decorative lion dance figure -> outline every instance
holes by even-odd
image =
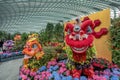
[[[43,50],[42,49],[41,45],[38,40],[38,35],[36,34],[31,34],[33,35],[29,35],[28,39],[25,46],[24,45],[23,54],[25,54],[24,59],[24,65],[26,66],[27,65],[30,58],[34,57],[38,60],[41,59],[44,54]]]
[[[73,66],[74,64],[76,68],[81,69],[77,67],[82,67],[77,65],[81,65],[82,63],[82,65],[86,64],[87,60],[89,61],[91,61],[87,59],[87,55],[88,55],[87,51],[91,48],[93,47],[93,41],[95,36],[95,38],[99,38],[103,35],[107,34],[108,30],[106,28],[102,28],[99,32],[95,32],[94,29],[96,27],[100,25],[101,24],[100,20],[91,21],[93,20],[91,20],[87,17],[86,16],[82,22],[79,21],[79,19],[76,19],[77,24],[76,22],[76,24],[67,23],[65,29],[65,30],[67,33],[67,35],[65,37],[66,44],[68,45],[71,50],[71,54],[70,52],[67,52],[69,60]]]

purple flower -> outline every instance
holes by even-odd
[[[110,69],[107,69],[103,71],[103,74],[106,75],[110,76],[111,74]]]

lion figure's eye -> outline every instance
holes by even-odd
[[[88,26],[87,29],[87,33],[92,33],[93,32],[90,26]]]

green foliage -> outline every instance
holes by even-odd
[[[112,20],[112,25],[110,29],[110,33],[111,39],[110,37],[111,44],[112,54],[112,58],[113,62],[119,65],[120,67],[120,18],[119,18]]]
[[[4,31],[0,31],[0,39],[3,40],[9,40],[13,39],[13,35]]]
[[[52,53],[54,56],[56,52],[54,47],[44,47],[43,49],[45,54],[47,54]]]
[[[59,23],[58,22],[55,26],[54,31],[54,36],[56,40],[56,41],[61,42],[63,42],[64,38],[64,26]]]
[[[53,33],[54,25],[52,23],[48,23],[45,30],[46,36],[47,37],[47,41],[50,42],[53,37]]]
[[[64,53],[60,53],[57,58],[59,61],[62,60],[63,60],[68,58],[66,53],[62,52]]]
[[[39,35],[40,35],[39,39],[41,43],[42,44],[46,44],[44,43],[48,42],[48,38],[46,36],[47,34],[44,29],[40,31]]]
[[[25,46],[26,41],[28,38],[28,34],[26,33],[22,33],[22,34],[18,32],[17,32],[13,34],[14,36],[18,34],[22,35],[21,36],[21,40],[15,41],[15,44],[12,51],[23,50],[24,44]]]
[[[52,23],[48,23],[45,29],[43,29],[39,32],[40,38],[39,38],[41,43],[45,45],[45,44],[49,42],[53,39],[53,35],[54,31],[53,33],[54,25]]]
[[[15,51],[22,51],[25,44],[21,39],[20,41],[16,41],[14,46],[13,47],[12,51],[14,52]]]
[[[91,60],[91,59],[95,58],[96,51],[95,46],[91,46],[93,47],[88,48],[87,53],[87,60]]]
[[[45,53],[41,59],[40,60],[36,60],[35,58],[30,59],[29,63],[27,64],[29,64],[28,67],[32,69],[34,68],[38,68],[42,66],[47,64],[47,61],[48,63],[51,59],[56,57],[54,48],[49,47],[45,47],[44,49],[44,53]]]
[[[28,67],[32,69],[34,68],[38,68],[44,65],[47,65],[45,64],[53,58],[53,55],[51,54],[45,54],[40,60],[36,60],[35,58],[30,59]]]
[[[22,50],[24,45],[25,45],[27,38],[28,40],[28,35],[34,33],[40,34],[39,35],[39,40],[42,45],[46,45],[50,42],[63,42],[64,40],[64,31],[63,33],[64,26],[59,23],[54,26],[54,24],[52,23],[48,23],[45,29],[42,29],[39,33],[35,32],[25,33],[16,32],[13,34],[8,33],[4,31],[0,31],[0,39],[5,40],[13,40],[15,35],[18,34],[22,35],[21,36],[21,40],[17,41],[15,44],[13,51],[16,50]]]
[[[63,42],[64,40],[64,31],[63,33],[64,26],[59,23],[58,23],[54,26],[52,23],[48,23],[45,29],[43,29],[39,32],[40,38],[39,38],[41,43],[45,45],[47,44],[45,43],[52,42]]]
[[[32,69],[34,68],[38,68],[42,66],[47,64],[51,59],[55,59],[62,60],[67,58],[66,53],[62,52],[64,53],[57,53],[55,49],[57,48],[53,47],[44,47],[43,50],[45,54],[44,55],[40,60],[36,60],[36,58],[33,58],[29,60],[28,67]]]
[[[67,55],[70,60],[74,60],[73,59],[72,55],[73,53],[70,47],[68,46],[66,46],[66,51]]]
[[[12,35],[14,36],[19,34],[20,35],[22,33],[18,32],[16,32]]]
[[[27,42],[26,41],[28,38],[28,34],[26,33],[22,33],[21,35],[21,39],[23,42]]]

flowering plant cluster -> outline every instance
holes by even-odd
[[[115,67],[110,69],[108,68],[104,70],[91,70],[95,68],[94,67],[91,67],[79,70],[75,69],[69,70],[66,66],[67,61],[65,60],[58,61],[55,59],[51,59],[53,60],[50,60],[47,64],[40,67],[35,71],[33,69],[22,67],[20,69],[19,76],[19,80],[119,80],[120,76],[120,68],[115,68]],[[88,75],[90,76],[85,76]],[[92,64],[90,65],[92,66]]]
[[[9,52],[1,53],[0,56],[0,61],[5,61],[13,59],[16,59],[23,56],[23,55],[21,51],[17,51],[15,52]]]
[[[93,67],[97,69],[97,68],[102,70],[108,68],[112,68],[113,66],[114,65],[107,60],[102,58],[95,58],[92,60],[92,65],[95,66]]]

